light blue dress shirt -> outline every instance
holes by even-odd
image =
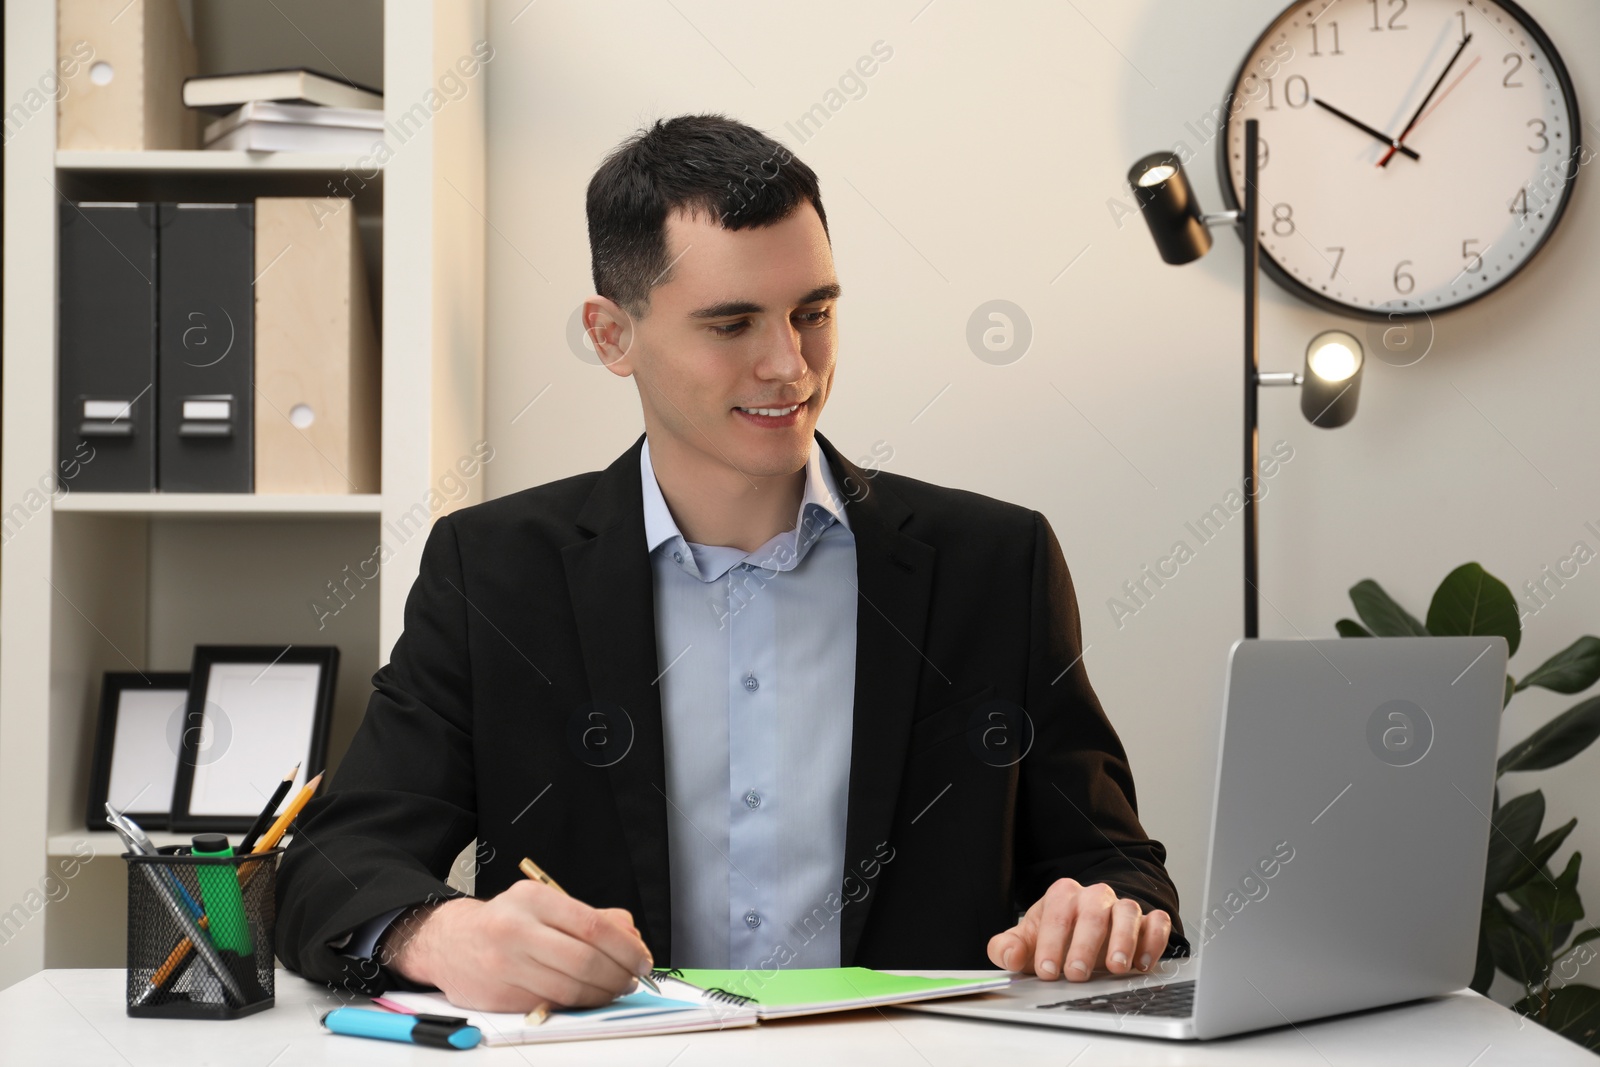
[[[687,542],[674,521],[652,469],[648,439],[640,452],[646,541],[652,564],[664,738],[672,918],[672,966],[714,968],[822,967],[839,965],[847,791],[852,735],[856,640],[856,550],[844,503],[819,447],[813,438],[795,529],[778,534],[754,551]]]
[[[831,967],[839,965],[848,781],[852,739],[856,641],[856,548],[841,494],[814,438],[805,470],[805,488],[794,529],[779,533],[754,551],[686,542],[654,477],[647,438],[640,457],[646,544],[652,567],[664,737],[672,920],[671,966],[705,968]],[[404,908],[363,923],[334,947],[355,958],[369,959],[381,934]]]

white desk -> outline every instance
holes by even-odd
[[[600,1067],[787,1067],[826,1067],[847,1062],[879,1067],[990,1067],[1220,1064],[1233,1066],[1311,1064],[1321,1067],[1368,1067],[1379,1064],[1455,1067],[1595,1067],[1596,1057],[1470,991],[1392,1009],[1208,1043],[1172,1043],[958,1019],[894,1010],[860,1012],[763,1024],[749,1029],[455,1052],[325,1034],[317,1023],[322,1012],[341,1003],[330,990],[279,971],[275,1009],[232,1022],[130,1019],[125,1015],[123,970],[46,970],[0,992],[0,1063],[150,1067],[207,1063],[241,1067],[296,1067],[300,1065],[499,1064]]]

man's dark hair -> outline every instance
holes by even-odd
[[[710,217],[727,230],[770,225],[787,218],[803,200],[810,200],[827,234],[827,224],[815,173],[781,144],[757,130],[719,114],[701,114],[656,121],[617,147],[598,168],[587,188],[587,216],[595,290],[640,319],[648,313],[651,289],[671,280],[665,220],[673,210]]]

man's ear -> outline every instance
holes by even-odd
[[[631,359],[631,351],[636,335],[633,319],[626,310],[608,298],[594,294],[585,301],[582,310],[582,321],[589,340],[603,365],[616,374],[623,377],[631,376],[635,368]]]

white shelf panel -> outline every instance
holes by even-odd
[[[54,502],[55,512],[165,516],[247,518],[378,516],[381,512],[381,496],[377,494],[334,494],[158,493],[103,493],[75,492],[64,495]]]
[[[88,841],[92,847],[96,858],[121,856],[126,850],[117,834],[111,831],[84,831],[53,835],[47,838],[47,854],[52,857],[82,856],[76,850],[80,842]],[[149,832],[150,840],[158,847],[189,844],[193,835],[158,831]],[[285,847],[292,839],[293,834],[286,834],[280,844]]]
[[[57,168],[66,170],[135,171],[192,171],[250,173],[266,171],[337,172],[360,170],[369,175],[375,164],[370,156],[342,153],[264,152],[189,150],[109,151],[59,150],[54,154]]]

